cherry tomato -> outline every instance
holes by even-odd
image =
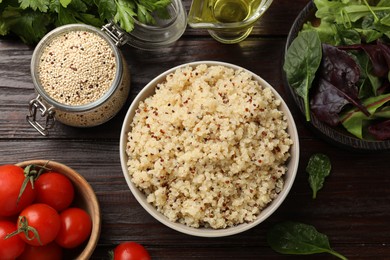
[[[114,260],[150,260],[151,258],[147,250],[141,245],[135,242],[125,242],[120,244],[115,248],[113,252],[114,254]]]
[[[82,209],[78,208],[68,208],[60,213],[61,227],[59,232],[56,238],[56,242],[61,246],[65,248],[73,248],[78,246],[81,244],[90,236],[92,228],[92,222],[90,217],[88,213]]]
[[[7,238],[5,238],[7,235],[12,233],[17,230],[16,224],[12,222],[6,221],[0,221],[0,259],[14,259],[20,255],[23,251],[25,247],[25,243],[18,235]]]
[[[27,185],[22,194],[19,201],[18,200],[19,194],[23,183],[25,179],[24,172],[23,168],[19,167],[15,165],[2,165],[0,168],[0,216],[11,216],[16,215],[24,208],[29,205],[34,201],[35,197],[35,191],[33,190],[30,182],[27,183]]]
[[[59,215],[56,210],[46,204],[38,203],[37,204],[33,204],[27,207],[20,213],[18,221],[18,229],[23,232],[19,234],[22,239],[28,244],[35,246],[45,245],[55,240],[60,228],[61,223]],[[37,230],[35,235],[31,229]]]
[[[63,254],[62,249],[59,245],[54,242],[52,242],[48,244],[43,246],[36,246],[26,245],[26,247],[22,254],[16,259],[18,260],[60,260],[63,258]]]
[[[74,196],[74,188],[72,183],[69,178],[62,174],[55,172],[48,172],[39,176],[35,182],[36,198],[35,202],[47,204],[55,209],[59,212],[69,207],[73,200]]]
[[[18,216],[16,215],[12,216],[0,216],[0,221],[7,221],[11,222],[16,223],[17,219]]]

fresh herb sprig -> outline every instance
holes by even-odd
[[[27,44],[35,44],[49,31],[54,28],[62,25],[74,23],[83,23],[99,27],[111,20],[118,24],[121,28],[127,32],[131,32],[134,28],[134,19],[146,24],[155,24],[154,14],[163,18],[167,17],[166,7],[171,3],[171,0],[0,0],[0,35],[4,36],[10,34],[15,34]]]

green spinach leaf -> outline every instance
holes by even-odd
[[[317,195],[317,193],[323,186],[325,178],[330,174],[331,168],[331,163],[329,157],[324,154],[318,153],[313,155],[312,155],[309,160],[306,170],[309,175],[309,179],[308,180],[313,193],[312,197],[315,199]]]
[[[283,254],[306,255],[320,253],[329,253],[341,259],[346,260],[347,258],[335,251],[330,247],[329,239],[326,235],[319,232],[313,226],[297,222],[287,221],[274,225],[267,233],[267,241],[271,248],[277,252]]]
[[[322,57],[322,53],[321,42],[317,32],[312,30],[310,31],[302,31],[294,40],[289,47],[285,56],[285,60],[283,68],[286,73],[287,79],[289,83],[295,90],[298,95],[304,99],[306,120],[310,121],[309,92],[309,90],[315,77],[315,74],[319,67]]]
[[[356,30],[366,42],[372,42],[384,36],[389,37],[390,28],[389,23],[390,7],[389,0],[385,0],[381,1],[376,5],[370,1],[346,0],[313,0],[317,8],[316,17],[321,19],[321,25],[313,29],[323,32],[322,33],[321,38],[322,42],[335,45],[345,44],[341,42],[333,41],[334,37],[329,29],[329,26],[334,25],[342,26],[346,30]],[[327,31],[331,33],[327,36],[322,34]]]

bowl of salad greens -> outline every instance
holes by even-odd
[[[328,141],[334,144],[351,150],[368,151],[390,150],[390,0],[313,0],[303,9],[296,19],[289,33],[286,44],[283,68],[286,84],[308,125]]]

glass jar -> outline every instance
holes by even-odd
[[[144,50],[154,50],[169,46],[179,39],[186,29],[187,23],[187,15],[181,0],[172,0],[167,7],[169,18],[160,19],[158,15],[152,14],[156,22],[156,25],[146,25],[134,19],[134,29],[129,33],[125,32],[120,26],[111,21],[100,29],[84,24],[72,24],[59,27],[48,33],[38,44],[33,53],[31,64],[31,71],[34,85],[38,96],[29,102],[29,114],[26,120],[43,135],[47,135],[50,128],[54,126],[55,120],[68,125],[78,127],[90,127],[104,123],[110,119],[120,110],[127,98],[130,86],[130,77],[127,65],[118,48],[125,44]],[[107,44],[111,50],[115,59],[116,72],[112,75],[113,80],[110,86],[102,96],[97,99],[87,103],[74,104],[64,101],[53,92],[65,86],[68,87],[68,81],[60,77],[58,81],[52,80],[47,83],[40,76],[45,73],[40,67],[45,49],[57,38],[74,31],[87,32],[97,36],[105,41],[103,45]],[[99,59],[91,58],[87,66],[106,61],[104,56]],[[70,94],[69,100],[72,100],[74,95],[78,95],[82,92],[74,87],[75,92]],[[77,69],[78,64],[76,62],[63,69]],[[61,61],[50,58],[54,65]],[[80,82],[87,79],[83,76],[78,76]],[[56,85],[52,92],[50,89],[51,85]],[[56,78],[55,73],[50,78]],[[67,75],[68,80],[73,75]],[[41,118],[38,117],[39,111]],[[63,73],[62,69],[59,74]]]
[[[130,88],[130,75],[127,64],[116,45],[107,34],[96,28],[85,24],[72,24],[59,27],[48,33],[38,44],[33,53],[31,63],[31,73],[37,97],[29,102],[29,114],[26,120],[43,135],[48,135],[50,129],[57,120],[64,124],[77,127],[90,127],[103,124],[116,115],[126,101]],[[72,37],[82,39],[71,42]],[[39,111],[41,118],[37,117]],[[98,70],[100,66],[104,70]],[[58,45],[58,49],[54,49]]]
[[[149,25],[142,23],[137,20],[134,20],[134,29],[129,33],[127,33],[116,24],[113,21],[103,27],[103,30],[110,34],[118,46],[125,44],[130,45],[139,49],[151,51],[170,46],[180,38],[185,31],[187,24],[187,14],[181,0],[171,0],[171,1],[166,10],[170,17],[162,19],[155,13],[151,13],[156,23],[153,25]]]

